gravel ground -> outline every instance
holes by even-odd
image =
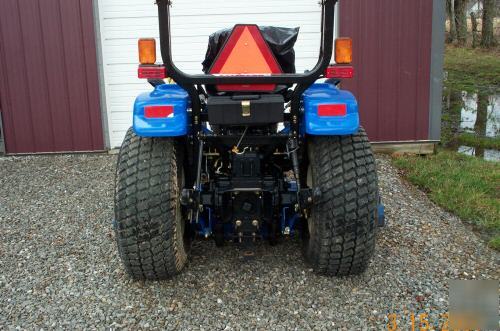
[[[378,157],[381,186],[387,213],[388,226],[379,232],[376,255],[368,271],[362,276],[338,279],[331,279],[315,275],[302,261],[299,241],[289,240],[276,247],[258,245],[256,258],[250,262],[243,261],[235,247],[216,248],[211,242],[198,242],[193,249],[191,262],[183,274],[168,282],[133,282],[125,275],[117,255],[111,226],[115,157],[106,155],[68,155],[9,158],[0,158],[0,329],[23,328],[31,329],[74,328],[78,329],[111,328],[232,330],[237,329],[301,329],[384,329],[388,313],[397,313],[402,324],[408,323],[410,313],[429,312],[431,323],[437,323],[440,314],[448,309],[448,279],[498,279],[499,254],[491,250],[456,218],[432,204],[425,195],[402,181],[386,157]]]

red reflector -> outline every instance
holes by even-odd
[[[281,74],[282,70],[257,25],[236,25],[220,53],[210,69],[208,73],[216,75],[260,75]],[[236,85],[218,85],[217,88],[221,91],[271,91],[275,89],[276,84],[238,84]]]
[[[325,104],[323,105],[319,105],[318,108],[318,115],[321,116],[345,116],[347,113],[347,108],[346,104]]]
[[[326,69],[325,76],[327,78],[353,78],[354,74],[354,68],[351,66],[330,66]]]
[[[138,69],[138,78],[145,79],[162,79],[167,78],[166,69],[164,66],[144,66],[140,65]]]
[[[173,106],[146,106],[144,111],[146,119],[147,118],[163,118],[172,117],[174,112],[174,110]]]

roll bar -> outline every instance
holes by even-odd
[[[175,66],[172,59],[171,44],[170,21],[170,7],[173,0],[157,0],[159,23],[160,43],[162,59],[167,71],[168,76],[188,92],[191,98],[191,103],[193,119],[193,129],[198,133],[201,129],[200,117],[201,111],[201,105],[197,85],[240,84],[297,84],[292,97],[291,104],[291,133],[295,138],[298,134],[298,126],[301,96],[307,88],[323,75],[330,63],[333,53],[335,5],[339,0],[321,0],[322,9],[321,30],[321,45],[319,59],[316,65],[312,70],[302,74],[245,75],[237,75],[225,76],[221,75],[199,74],[193,75],[185,73]]]

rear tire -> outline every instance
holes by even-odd
[[[187,251],[189,240],[186,229],[188,225],[183,214],[180,202],[180,192],[184,184],[183,159],[175,140],[167,138],[142,138],[137,136],[131,127],[127,133],[121,148],[118,158],[115,187],[115,218],[116,222],[115,231],[117,244],[120,256],[127,272],[135,280],[161,280],[170,278],[180,272],[187,263]]]
[[[358,133],[350,136],[320,137],[311,137],[308,146],[309,157],[308,186],[321,191],[320,197],[314,200],[310,216],[304,225],[303,252],[306,260],[317,273],[332,276],[342,276],[362,273],[367,268],[370,259],[374,252],[376,223],[378,182],[374,157],[365,131],[361,128]]]

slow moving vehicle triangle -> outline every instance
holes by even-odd
[[[264,39],[257,25],[236,25],[210,70],[210,74],[219,75],[260,75],[281,74],[282,70],[265,40]],[[258,84],[250,85],[217,85],[218,91],[271,91],[277,87],[273,84]]]

